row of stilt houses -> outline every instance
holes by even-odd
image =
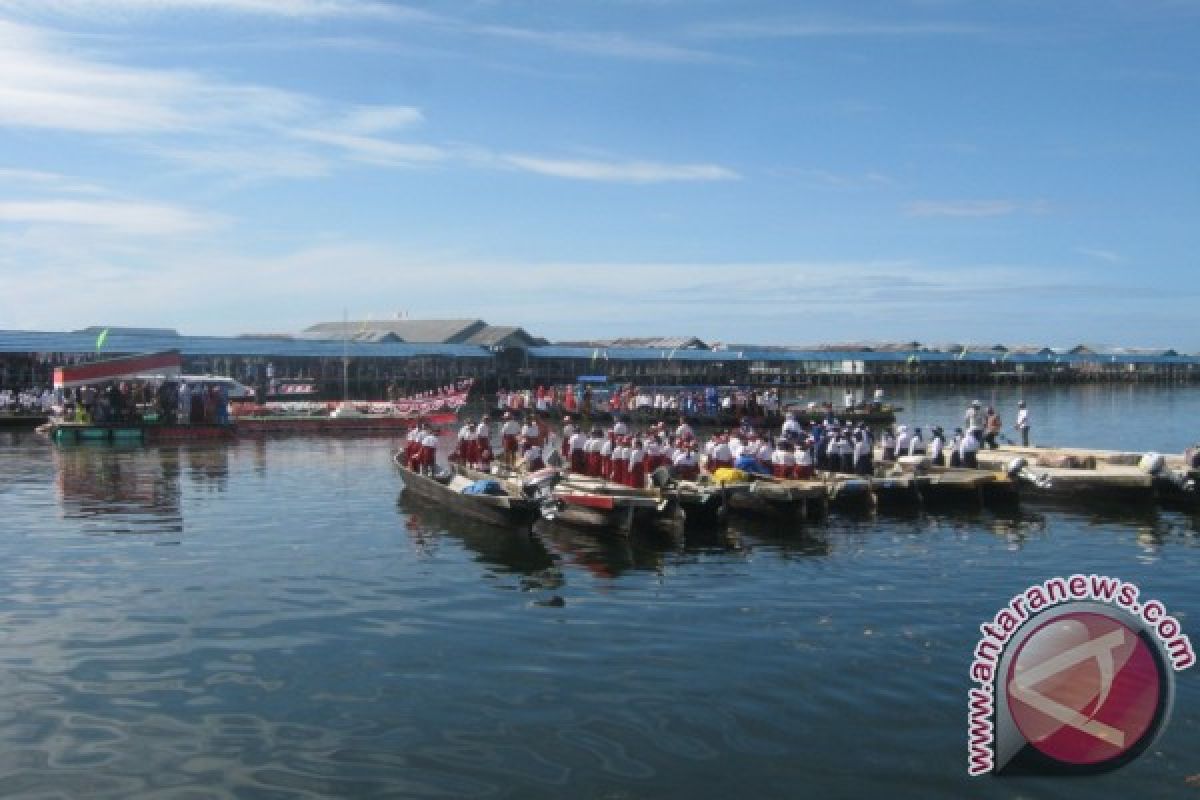
[[[94,327],[69,332],[0,330],[0,388],[48,387],[54,367],[112,356],[168,350],[181,352],[187,373],[229,375],[268,394],[291,381],[307,381],[328,398],[347,392],[359,399],[378,399],[435,388],[461,378],[472,378],[481,391],[577,383],[581,381],[662,386],[776,386],[784,389],[817,386],[893,386],[903,384],[949,384],[1143,382],[1192,383],[1200,380],[1200,355],[1172,351],[1078,345],[1070,348],[926,343],[868,344],[853,343],[792,347],[706,342],[694,337],[601,340],[551,343],[514,326],[491,326],[481,320],[394,320],[320,323],[298,333],[231,336],[188,336],[169,329]]]

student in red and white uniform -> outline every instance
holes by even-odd
[[[470,462],[470,453],[471,449],[470,444],[474,439],[474,426],[471,420],[467,417],[457,433],[455,456],[456,460],[461,464],[465,465]]]
[[[614,482],[621,484],[625,483],[628,470],[628,465],[629,449],[624,438],[618,438],[614,447],[612,457],[612,469],[611,474],[607,477]]]
[[[714,445],[708,464],[708,468],[710,472],[723,467],[732,467],[734,458],[730,444],[723,435]]]
[[[420,461],[421,469],[428,474],[433,474],[436,470],[436,454],[438,443],[438,438],[436,432],[432,429],[427,429],[421,440]]]
[[[518,445],[518,439],[521,429],[521,424],[507,411],[503,416],[503,422],[500,430],[501,440],[501,450],[505,466],[512,466],[515,461]]]
[[[613,427],[613,433],[619,437],[624,437],[630,434],[629,426],[623,418],[617,417]]]
[[[545,464],[542,447],[536,443],[531,443],[525,450],[523,455],[521,464],[527,472],[535,472],[545,468]]]
[[[570,440],[579,429],[572,422],[571,417],[568,415],[563,417],[562,440],[562,446],[561,453],[565,459],[569,461],[570,455]]]
[[[674,457],[672,466],[675,477],[681,480],[696,480],[699,476],[699,464],[694,450],[689,447],[685,447],[678,450]]]
[[[603,444],[603,439],[598,429],[594,429],[589,436],[585,446],[585,450],[587,454],[587,465],[586,474],[593,477],[602,477],[601,470],[601,451]]]
[[[586,474],[587,462],[586,446],[587,438],[580,430],[576,429],[567,442],[568,457],[571,471],[578,474]]]
[[[532,418],[527,418],[521,427],[518,442],[518,451],[523,457],[525,449],[534,444],[541,445],[541,434],[540,430]]]
[[[795,458],[794,477],[801,480],[808,480],[812,478],[814,474],[813,459],[809,446],[805,446],[798,448],[795,452]]]
[[[612,456],[614,448],[613,441],[614,437],[611,433],[604,438],[600,451],[600,472],[601,476],[607,479],[611,474],[612,470]]]
[[[695,433],[691,426],[687,423],[685,418],[680,417],[679,424],[675,430],[675,437],[685,442],[696,440]]]
[[[419,424],[410,429],[406,437],[404,452],[404,460],[409,469],[417,471],[420,465],[420,451],[421,443],[424,433],[424,424]]]
[[[491,449],[489,415],[482,415],[480,422],[476,425],[473,455],[473,465],[481,469],[486,469],[490,464],[492,453]],[[487,459],[483,458],[486,452]]]
[[[665,462],[662,461],[662,446],[659,437],[656,435],[649,438],[644,442],[643,447],[645,454],[645,472],[651,473]]]
[[[763,439],[759,442],[756,454],[756,457],[760,465],[764,470],[771,471],[773,463],[774,449],[768,440]]]
[[[641,440],[634,440],[630,449],[628,459],[628,472],[626,484],[630,487],[638,489],[645,488],[646,476],[646,452]]]
[[[795,469],[795,452],[789,441],[780,442],[771,455],[771,468],[773,476],[783,479],[790,479],[794,477]]]

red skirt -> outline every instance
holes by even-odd
[[[518,440],[516,434],[502,434],[502,451],[506,454],[512,454],[516,452]]]
[[[629,470],[627,485],[633,488],[644,488],[645,484],[646,470],[644,462],[640,462],[631,466]]]

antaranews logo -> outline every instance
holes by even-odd
[[[1194,651],[1178,620],[1157,600],[1142,601],[1137,585],[1107,576],[1077,574],[1045,580],[1018,593],[989,622],[982,624],[969,675],[975,685],[968,691],[968,773],[972,775],[1029,773],[1050,774],[1085,774],[1112,770],[1130,762],[1146,750],[1166,726],[1174,696],[1174,674],[1195,664]]]

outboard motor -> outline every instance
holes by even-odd
[[[660,466],[653,471],[650,476],[651,485],[655,488],[661,490],[669,488],[673,483],[670,469],[665,466]]]
[[[1025,481],[1040,489],[1049,489],[1052,485],[1052,478],[1046,473],[1037,473],[1028,468],[1028,459],[1021,457],[1017,457],[1008,462],[1005,472],[1012,479]]]
[[[1138,462],[1138,466],[1140,470],[1152,476],[1157,476],[1165,469],[1165,458],[1161,454],[1153,452],[1149,452],[1144,454]]]
[[[553,520],[559,508],[558,503],[553,494],[554,487],[562,480],[562,474],[556,469],[551,467],[529,474],[521,484],[521,491],[528,498],[538,502],[543,519]]]

